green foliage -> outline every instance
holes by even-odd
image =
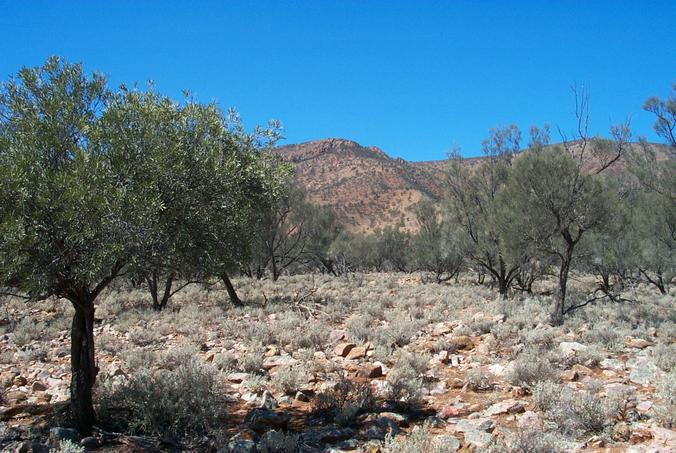
[[[448,211],[453,221],[463,231],[464,247],[467,255],[475,265],[489,273],[498,284],[501,293],[505,294],[516,275],[520,261],[510,260],[501,233],[501,221],[496,215],[502,202],[496,198],[507,181],[511,170],[513,155],[520,150],[521,133],[515,125],[502,129],[491,129],[488,139],[483,142],[484,160],[481,164],[476,165],[464,159],[456,152],[452,154],[449,160],[447,175],[448,199]]]
[[[252,277],[261,278],[268,272],[275,281],[285,271],[291,272],[298,269],[317,268],[323,271],[332,272],[332,263],[328,252],[330,245],[342,229],[331,209],[313,205],[308,202],[304,190],[294,181],[288,178],[284,181],[288,191],[276,199],[267,209],[263,209],[254,240],[254,252],[250,261],[243,266],[243,272]]]
[[[443,221],[435,206],[430,202],[424,201],[416,205],[415,212],[420,229],[413,237],[411,243],[411,261],[414,269],[430,273],[437,283],[447,281],[458,275],[464,264],[464,255],[463,244],[457,226],[447,219]]]
[[[220,426],[225,415],[226,398],[217,372],[209,366],[200,364],[195,358],[182,361],[174,370],[141,370],[119,386],[110,381],[103,382],[99,390],[98,401],[100,416],[103,425],[111,429],[138,434],[162,436],[188,437],[195,438],[209,433]]]
[[[549,148],[535,147],[517,160],[507,183],[499,195],[500,207],[499,215],[502,220],[502,238],[514,255],[530,249],[557,259],[559,263],[559,295],[553,317],[559,319],[576,305],[565,307],[568,275],[575,258],[576,247],[587,232],[602,230],[609,224],[618,202],[616,193],[606,187],[600,176],[583,168],[586,163],[582,150],[576,159],[571,150],[555,147]],[[594,140],[580,145],[594,150],[598,145]]]
[[[0,267],[1,280],[34,296],[54,295],[78,300],[82,294],[97,292],[97,286],[118,273],[123,263],[137,250],[146,219],[157,205],[156,200],[140,193],[127,185],[124,176],[115,165],[129,157],[126,149],[112,148],[100,127],[101,113],[111,96],[101,75],[86,76],[80,65],[72,65],[51,57],[43,67],[21,70],[18,75],[2,85],[0,93]]]

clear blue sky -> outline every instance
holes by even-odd
[[[248,126],[275,118],[284,122],[286,144],[328,137],[342,137],[380,147],[390,154],[410,160],[441,159],[455,143],[468,155],[476,154],[490,127],[516,123],[525,130],[532,124],[548,123],[570,129],[573,123],[573,99],[569,87],[576,82],[590,89],[592,132],[605,133],[611,124],[631,117],[634,133],[656,140],[651,127],[652,119],[640,106],[650,95],[667,96],[676,78],[676,1],[444,1],[234,1],[81,1],[0,1],[0,79],[4,80],[23,66],[40,65],[48,55],[60,55],[106,74],[113,85],[154,80],[159,91],[179,99],[183,89],[190,89],[199,101],[216,101],[224,108],[236,106]]]

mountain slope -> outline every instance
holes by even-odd
[[[342,221],[353,231],[370,231],[390,225],[401,225],[407,229],[415,229],[415,221],[411,206],[422,199],[439,200],[443,194],[443,174],[438,163],[428,163],[413,164],[400,159],[393,159],[376,147],[365,147],[353,141],[341,139],[328,139],[278,147],[276,151],[294,163],[300,184],[306,189],[310,201],[320,205],[331,207]]]
[[[275,151],[294,164],[299,183],[304,187],[311,202],[332,208],[339,218],[353,232],[368,232],[383,227],[399,225],[410,232],[417,229],[413,205],[423,199],[439,201],[444,197],[444,173],[445,161],[408,162],[399,158],[393,159],[377,147],[366,147],[349,140],[333,138],[277,147]],[[652,144],[653,149],[665,159],[668,154],[666,146]],[[610,173],[621,172],[625,162],[619,161]],[[479,164],[483,158],[465,159],[469,164]]]

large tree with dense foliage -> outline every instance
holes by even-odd
[[[189,102],[180,108],[155,93],[110,92],[102,75],[87,76],[81,67],[53,57],[40,68],[24,68],[0,89],[0,284],[30,299],[39,300],[54,296],[69,300],[74,308],[71,335],[71,410],[80,433],[89,434],[96,420],[91,397],[97,373],[93,331],[95,302],[99,294],[121,273],[149,269],[165,274],[190,275],[199,272],[216,275],[236,266],[245,254],[254,218],[252,214],[278,187],[275,169],[265,163],[265,157],[254,152],[260,140],[242,132],[241,125],[229,123],[214,106],[203,106]]]
[[[277,136],[275,128],[246,133],[234,112],[225,117],[215,105],[200,105],[188,99],[184,104],[179,104],[151,90],[146,92],[122,89],[113,99],[102,118],[102,126],[110,137],[112,147],[133,149],[135,160],[126,162],[126,172],[136,185],[150,184],[157,193],[161,207],[151,221],[142,256],[137,260],[136,273],[147,283],[156,309],[163,309],[169,298],[189,282],[205,280],[214,275],[223,279],[233,304],[239,302],[227,274],[248,259],[253,233],[261,223],[261,212],[265,212],[284,191],[284,167],[262,153],[273,144]],[[179,278],[182,282],[177,288],[173,285]]]

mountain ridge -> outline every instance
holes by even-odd
[[[398,226],[407,231],[414,231],[418,228],[412,206],[424,199],[438,202],[444,198],[444,169],[447,159],[412,162],[399,157],[391,157],[383,150],[375,146],[364,146],[355,141],[342,138],[328,138],[293,144],[286,144],[275,148],[274,152],[289,160],[295,166],[297,182],[305,189],[308,199],[313,203],[331,208],[351,232],[371,232],[378,228]],[[484,157],[465,158],[467,163],[478,164]],[[666,145],[649,144],[659,150]]]

